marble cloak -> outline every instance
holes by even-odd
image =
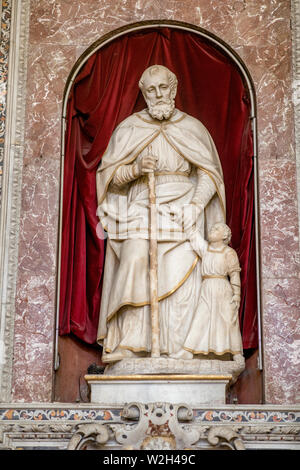
[[[162,134],[175,151],[190,163],[195,169],[199,169],[209,175],[215,185],[216,193],[205,208],[204,234],[216,222],[225,221],[225,192],[222,169],[217,150],[209,133],[200,121],[176,109],[169,120],[158,121],[151,118],[145,109],[139,113],[135,113],[120,123],[114,131],[96,174],[98,205],[98,216],[104,227],[108,232],[108,238],[100,315],[97,339],[101,345],[106,336],[109,321],[122,309],[123,315],[123,306],[142,306],[150,304],[149,292],[148,267],[145,266],[143,275],[136,275],[122,282],[127,273],[123,270],[121,279],[119,270],[122,243],[129,237],[122,233],[116,234],[105,225],[108,208],[112,206],[122,208],[122,212],[127,213],[127,188],[118,191],[110,184],[118,168],[122,165],[132,164],[141,152],[149,146],[158,135]],[[165,239],[158,239],[158,251],[158,264],[163,267],[158,274],[158,287],[159,301],[170,295],[182,285],[194,268],[199,258],[192,250],[184,251],[184,245],[188,242],[182,230],[177,234],[177,240],[166,243],[159,243]],[[111,245],[110,240],[115,240],[115,248]],[[149,238],[143,234],[140,238]],[[148,254],[144,253],[145,260]]]

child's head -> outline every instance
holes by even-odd
[[[225,244],[229,244],[229,243],[231,239],[231,229],[224,223],[219,222],[219,223],[214,224],[209,231],[208,236],[208,241],[211,242],[221,241],[222,240]]]

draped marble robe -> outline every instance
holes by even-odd
[[[208,242],[202,238],[199,232],[195,231],[190,235],[190,242],[195,252],[200,255],[202,260],[201,267],[202,283],[199,301],[188,335],[185,340],[183,348],[195,355],[208,355],[210,352],[217,356],[221,356],[227,353],[233,355],[243,355],[243,350],[242,341],[239,323],[238,310],[235,306],[232,300],[234,294],[240,295],[240,283],[239,272],[241,271],[237,254],[233,249],[225,244],[222,248],[212,248]]]
[[[157,156],[156,183],[158,258],[158,286],[160,325],[160,354],[169,356],[181,349],[189,330],[194,312],[197,306],[201,283],[201,261],[190,245],[182,226],[172,219],[170,205],[183,208],[192,204],[197,205],[201,212],[196,225],[204,236],[215,222],[225,222],[225,193],[222,170],[217,151],[210,135],[204,126],[194,118],[176,109],[168,120],[160,121],[151,118],[147,110],[134,114],[125,120],[115,129],[97,172],[98,216],[108,235],[98,335],[98,341],[103,347],[102,361],[107,362],[116,361],[134,354],[146,356],[151,352],[151,340],[149,270],[149,206],[147,176],[135,178],[133,162],[150,152]]]

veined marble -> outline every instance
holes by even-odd
[[[24,174],[23,178],[19,252],[18,285],[16,301],[14,384],[13,398],[18,401],[51,400],[51,377],[54,338],[56,257],[57,243],[58,193],[61,129],[61,115],[64,85],[75,61],[84,50],[104,34],[129,23],[155,19],[173,19],[192,23],[213,33],[233,47],[244,61],[253,78],[257,94],[258,114],[258,138],[261,236],[264,355],[266,376],[265,385],[266,400],[270,403],[291,403],[298,400],[297,383],[298,352],[296,315],[299,310],[299,255],[296,195],[296,174],[291,76],[292,43],[290,29],[290,3],[284,0],[224,0],[221,5],[214,0],[158,0],[150,2],[145,0],[115,1],[82,0],[75,2],[71,0],[31,0],[31,15],[29,29],[29,53],[27,57],[28,85],[24,91],[26,99]],[[33,320],[38,325],[35,332],[32,328]]]

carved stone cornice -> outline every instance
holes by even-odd
[[[213,409],[191,409],[187,404],[155,403],[131,403],[122,408],[113,408],[107,409],[100,407],[91,408],[87,404],[64,407],[54,404],[42,407],[31,405],[17,405],[0,409],[0,449],[14,449],[19,448],[30,449],[40,447],[44,448],[78,450],[90,449],[95,450],[195,450],[216,449],[233,450],[256,449],[300,449],[300,406],[289,409],[281,406],[226,406]]]
[[[4,163],[2,185],[2,205],[0,227],[0,290],[1,301],[0,306],[0,401],[9,401],[11,396],[12,370],[15,306],[15,299],[18,259],[19,227],[20,223],[21,191],[24,144],[25,103],[26,95],[23,91],[26,87],[27,73],[27,49],[29,29],[30,0],[12,0],[11,37],[9,57],[7,88],[7,108],[5,134]]]

